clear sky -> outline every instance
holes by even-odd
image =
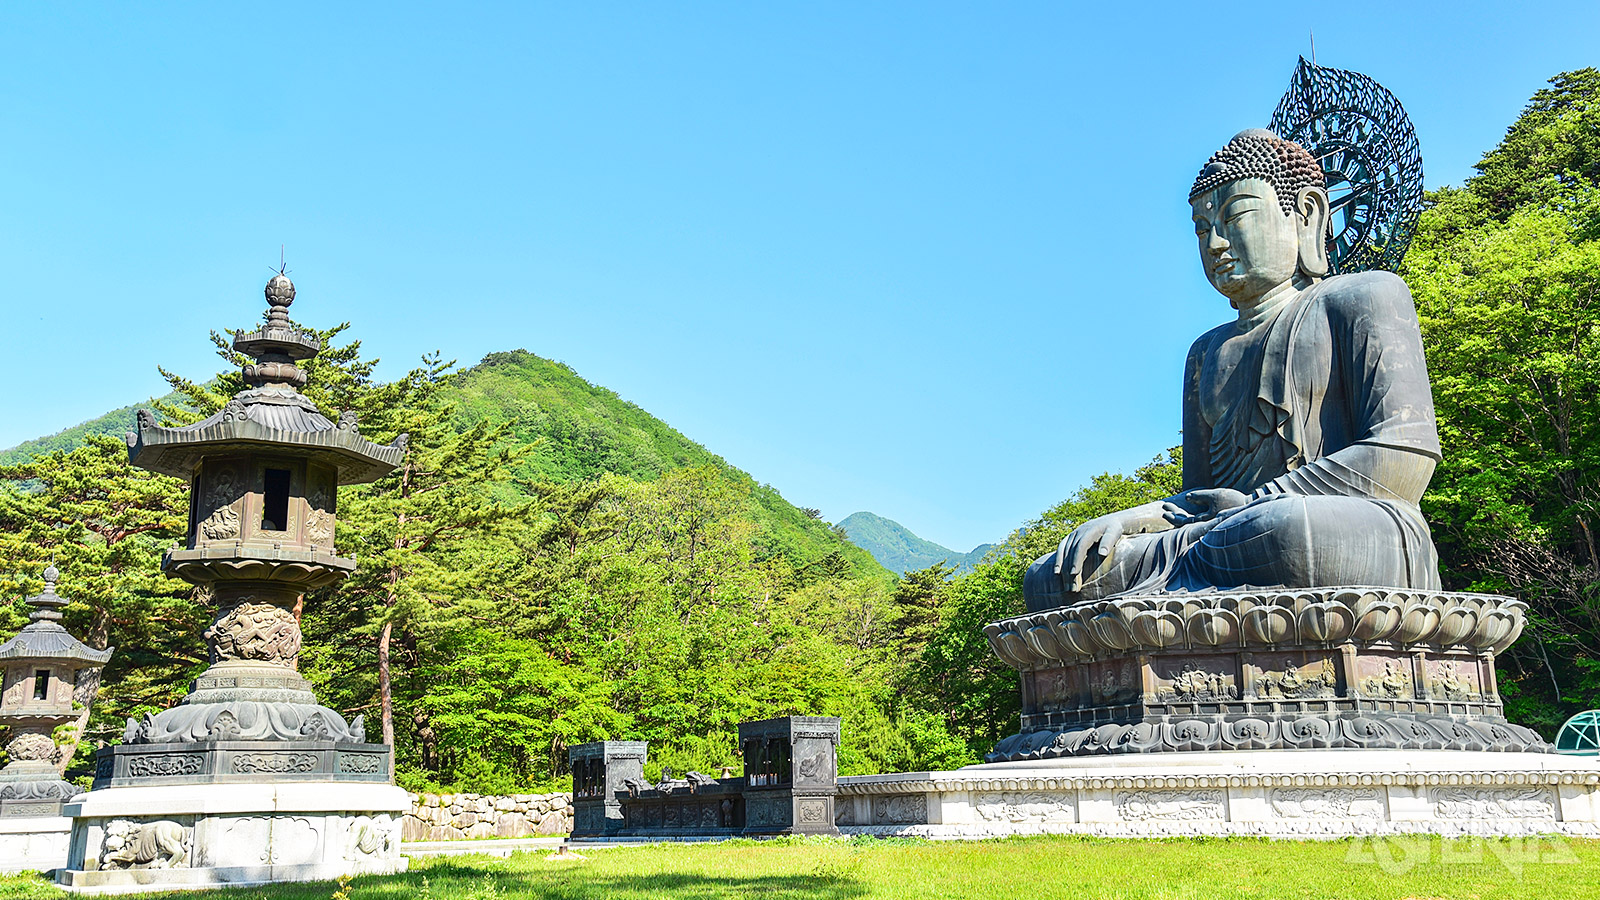
[[[1537,89],[1559,71],[1600,63],[1600,3],[1421,3],[514,3],[6,4],[0,7],[0,248],[7,280],[0,359],[0,446],[11,445],[164,391],[157,364],[200,378],[219,368],[205,334],[258,321],[262,286],[285,244],[301,321],[322,327],[346,319],[391,375],[436,349],[468,366],[489,352],[520,347],[570,364],[831,521],[869,509],[959,551],[1001,537],[1100,471],[1131,469],[1178,440],[1179,371],[1189,340],[1231,313],[1199,271],[1184,195],[1205,157],[1239,129],[1265,125],[1314,27],[1319,63],[1369,73],[1395,92],[1416,122],[1429,187],[1460,183]]]

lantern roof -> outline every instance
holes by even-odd
[[[59,571],[52,565],[44,571],[45,588],[42,593],[28,598],[26,602],[33,608],[29,623],[14,637],[0,646],[0,662],[17,660],[64,661],[80,663],[77,668],[106,664],[114,649],[94,650],[73,637],[59,622],[62,617],[60,609],[68,604],[68,600],[56,594],[55,587],[59,577]]]
[[[269,307],[262,327],[250,333],[236,332],[233,349],[256,360],[243,366],[241,376],[252,387],[233,397],[223,409],[192,425],[163,428],[148,410],[138,411],[137,430],[127,434],[130,460],[135,466],[188,480],[203,457],[232,452],[271,451],[318,458],[338,468],[340,485],[374,481],[401,463],[409,438],[404,434],[386,446],[363,439],[355,413],[346,412],[333,422],[299,391],[308,378],[294,363],[315,357],[321,348],[320,338],[293,325],[286,312],[296,293],[292,282],[281,271],[268,282],[265,292]]]

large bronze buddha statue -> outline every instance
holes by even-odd
[[[1200,258],[1210,282],[1237,309],[1237,318],[1202,335],[1189,350],[1183,385],[1183,491],[1171,497],[1085,522],[1026,572],[1025,595],[1030,612],[1123,595],[1275,586],[1299,589],[1350,584],[1438,590],[1437,555],[1418,505],[1441,453],[1415,307],[1405,283],[1394,274],[1378,271],[1328,276],[1327,233],[1330,205],[1321,168],[1304,148],[1261,129],[1241,132],[1207,162],[1189,193]]]
[[[1189,350],[1183,389],[1183,488],[1175,496],[1087,521],[1027,571],[1023,585],[1029,612],[984,626],[995,655],[1020,672],[1021,727],[985,757],[993,763],[1114,753],[1338,748],[1548,750],[1538,734],[1506,721],[1495,681],[1495,657],[1517,639],[1525,621],[1525,605],[1512,597],[1442,591],[1434,546],[1418,505],[1441,454],[1417,315],[1406,285],[1382,270],[1329,276],[1327,237],[1330,203],[1322,169],[1304,148],[1264,130],[1241,132],[1206,163],[1189,194],[1200,257],[1210,282],[1237,310],[1237,318],[1202,335]]]

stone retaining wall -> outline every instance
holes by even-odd
[[[402,820],[401,839],[408,842],[565,835],[571,832],[573,823],[570,794],[523,794],[504,796],[469,794],[410,794],[411,808]]]

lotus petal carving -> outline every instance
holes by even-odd
[[[1476,630],[1468,641],[1472,646],[1498,653],[1509,647],[1520,636],[1525,620],[1520,610],[1502,609],[1487,610],[1480,618]]]
[[[1114,610],[1109,610],[1093,617],[1091,621],[1095,636],[1100,644],[1115,650],[1126,650],[1135,645],[1135,641],[1122,617]]]
[[[1329,643],[1343,641],[1352,634],[1355,624],[1355,613],[1349,606],[1336,599],[1311,603],[1303,607],[1298,616],[1302,639],[1316,642]]]
[[[1215,647],[1235,643],[1240,637],[1240,623],[1238,615],[1231,610],[1216,608],[1200,608],[1192,611],[1187,622],[1187,638],[1192,644]]]
[[[1069,660],[1070,656],[1058,643],[1050,629],[1045,626],[1036,626],[1029,629],[1026,634],[1026,639],[1031,648],[1043,657],[1064,662]]]
[[[1397,631],[1397,639],[1407,644],[1420,642],[1431,638],[1438,629],[1442,619],[1440,609],[1423,599],[1410,601],[1403,609],[1400,625]]]
[[[1247,611],[1243,618],[1242,625],[1245,636],[1249,640],[1267,644],[1277,644],[1292,640],[1295,635],[1295,617],[1291,610],[1280,606],[1257,606]]]
[[[1464,604],[1451,607],[1443,611],[1440,624],[1433,637],[1436,642],[1442,645],[1451,645],[1460,644],[1476,631],[1479,619],[1478,611],[1470,606]]]
[[[1368,642],[1388,639],[1399,628],[1403,613],[1401,606],[1397,603],[1372,594],[1367,594],[1357,601],[1355,608],[1356,618],[1352,636],[1358,640]]]
[[[1165,649],[1181,643],[1185,634],[1184,622],[1178,614],[1170,611],[1146,610],[1134,615],[1130,624],[1130,630],[1141,645]]]

